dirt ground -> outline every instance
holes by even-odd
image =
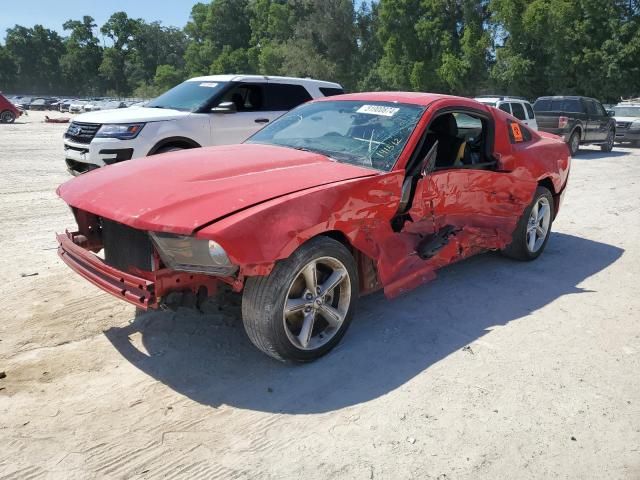
[[[134,319],[134,308],[98,290],[68,269],[57,257],[54,234],[74,225],[69,210],[55,195],[55,187],[69,178],[64,167],[61,135],[67,126],[41,123],[44,114],[33,113],[21,123],[0,126],[0,267],[4,283],[0,325],[0,390],[0,479],[91,479],[95,478],[172,479],[517,479],[560,478],[583,479],[640,479],[640,150],[616,147],[610,155],[588,147],[574,160],[567,197],[544,256],[534,263],[518,263],[490,253],[442,270],[437,280],[391,302],[378,293],[362,300],[351,329],[335,352],[311,365],[287,367],[253,349],[244,333],[236,305],[220,310],[212,304],[206,313],[149,313]]]

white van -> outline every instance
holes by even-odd
[[[136,158],[182,149],[216,145],[240,143],[268,123],[279,117],[287,111],[309,100],[344,93],[340,84],[309,79],[247,75],[216,75],[194,78],[182,83],[141,107],[92,112],[76,116],[64,136],[65,161],[69,172],[76,175],[107,165]]]

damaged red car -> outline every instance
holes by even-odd
[[[352,320],[357,298],[381,288],[391,298],[432,279],[439,268],[486,250],[499,250],[518,260],[533,260],[543,252],[566,188],[571,158],[565,143],[551,135],[533,131],[505,112],[468,99],[442,95],[398,92],[350,94],[309,102],[274,121],[243,144],[177,152],[125,162],[85,174],[62,185],[57,192],[72,208],[78,228],[59,236],[59,255],[72,269],[102,289],[142,309],[158,309],[177,291],[203,300],[225,285],[242,294],[242,317],[248,337],[263,352],[282,361],[311,361],[328,352],[340,341]]]

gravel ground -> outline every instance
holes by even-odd
[[[640,150],[617,148],[610,155],[587,147],[573,162],[568,194],[545,254],[535,263],[519,263],[489,253],[442,270],[438,279],[392,302],[377,294],[363,299],[350,331],[335,352],[314,364],[291,367],[272,361],[251,346],[242,329],[237,305],[220,310],[212,304],[206,313],[150,313],[134,319],[134,309],[80,279],[57,259],[54,233],[74,225],[69,210],[55,195],[55,186],[68,179],[63,162],[61,134],[67,126],[41,123],[44,114],[34,113],[17,125],[0,125],[0,260],[4,281],[4,306],[0,312],[0,389],[0,479],[182,478],[233,479],[444,479],[513,478],[640,479]]]

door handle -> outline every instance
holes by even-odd
[[[269,119],[265,118],[260,118],[255,120],[255,123],[268,123],[269,121]]]

